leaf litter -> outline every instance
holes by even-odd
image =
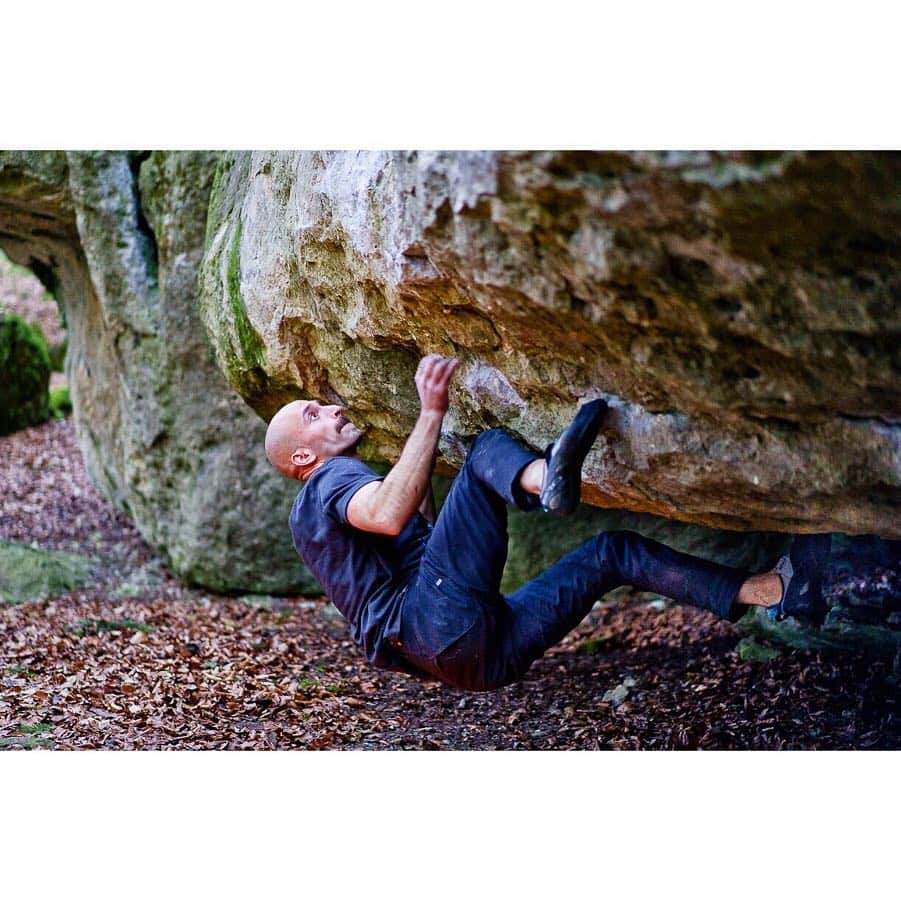
[[[86,477],[69,420],[56,421],[0,439],[0,538],[89,555],[103,561],[95,583],[59,597],[0,608],[0,749],[478,749],[901,748],[897,684],[890,664],[847,653],[786,651],[772,660],[741,660],[734,628],[701,611],[670,604],[651,606],[637,593],[614,605],[597,606],[580,626],[536,663],[521,684],[475,695],[371,668],[350,640],[348,629],[325,599],[277,598],[266,604],[185,587],[168,572],[127,519],[102,498]],[[149,565],[161,575],[133,596],[115,597],[115,587]]]

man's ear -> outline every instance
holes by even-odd
[[[298,467],[306,467],[317,461],[317,456],[309,447],[297,447],[292,455],[291,462]]]

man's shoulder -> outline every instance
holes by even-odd
[[[372,468],[359,458],[347,456],[337,456],[329,459],[318,468],[309,478],[304,490],[313,493],[318,493],[336,484],[355,480],[359,478],[382,478]]]
[[[373,469],[359,457],[344,455],[338,455],[327,460],[311,475],[309,481],[312,482],[317,476],[321,477],[325,473],[333,474],[340,473],[358,473],[365,474],[374,473]]]
[[[291,512],[289,521],[293,532],[302,521],[309,522],[311,517],[325,516],[325,507],[335,505],[335,495],[343,495],[357,486],[361,487],[368,482],[383,478],[364,462],[358,458],[346,456],[337,456],[329,459],[313,472],[296,497]],[[339,507],[346,507],[346,503],[339,503]]]

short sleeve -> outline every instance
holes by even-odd
[[[343,524],[347,524],[346,509],[350,500],[358,490],[368,483],[383,479],[361,461],[347,457],[335,457],[326,464],[321,471],[316,488],[323,512],[332,519]]]

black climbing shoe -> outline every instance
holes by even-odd
[[[768,616],[778,621],[790,616],[818,623],[822,623],[826,610],[822,592],[823,572],[828,559],[831,542],[830,534],[796,536],[792,543],[789,555],[781,557],[775,568],[782,582],[782,597],[779,603],[767,608]]]
[[[580,497],[582,464],[596,438],[601,421],[608,408],[606,401],[598,399],[582,405],[572,422],[546,451],[547,471],[540,495],[540,503],[544,510],[559,516],[569,516],[577,507]]]

